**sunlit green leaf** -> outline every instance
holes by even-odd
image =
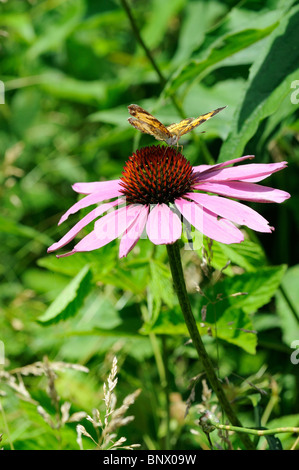
[[[92,286],[91,281],[91,274],[89,266],[85,266],[73,280],[68,285],[53,302],[44,314],[37,319],[43,324],[50,324],[55,323],[61,320],[64,320],[75,315],[81,307]]]
[[[294,45],[296,41],[299,22],[299,7],[294,7],[281,21],[278,27],[273,31],[256,60],[251,69],[249,78],[241,104],[235,115],[232,125],[232,130],[228,138],[222,147],[219,159],[221,161],[229,160],[232,154],[236,158],[242,155],[244,149],[247,143],[257,131],[260,122],[278,110],[284,99],[292,93],[291,84],[298,76],[299,51]]]
[[[273,25],[263,30],[248,29],[234,34],[229,34],[221,39],[218,44],[213,45],[210,50],[206,51],[205,56],[201,59],[194,59],[192,60],[174,75],[168,84],[165,91],[166,96],[173,94],[179,87],[187,81],[189,81],[199,77],[204,71],[221,62],[221,61],[267,36],[272,32],[276,25]]]

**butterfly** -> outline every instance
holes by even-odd
[[[218,109],[211,111],[196,118],[190,118],[184,119],[178,123],[175,123],[165,127],[160,121],[145,110],[136,104],[131,104],[128,108],[129,112],[133,118],[129,118],[128,120],[133,127],[144,133],[154,136],[157,140],[164,141],[169,145],[178,145],[178,142],[181,136],[189,132],[215,115],[227,107],[216,108]]]

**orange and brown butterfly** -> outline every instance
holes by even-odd
[[[178,123],[175,123],[168,126],[163,125],[160,121],[145,110],[136,104],[131,104],[128,108],[129,112],[133,118],[129,118],[128,120],[132,126],[142,132],[153,136],[160,141],[165,141],[169,146],[178,144],[180,137],[189,132],[201,124],[205,122],[218,113],[227,107],[221,107],[195,118],[190,118],[184,119]]]

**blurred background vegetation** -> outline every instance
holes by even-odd
[[[197,424],[199,402],[210,408],[217,402],[206,387],[192,346],[186,343],[187,336],[174,295],[167,265],[165,246],[154,248],[144,239],[126,259],[119,261],[117,241],[92,254],[81,254],[60,260],[46,254],[47,247],[60,238],[79,218],[74,217],[61,227],[56,227],[59,218],[77,199],[70,186],[77,181],[97,181],[118,178],[129,155],[138,147],[154,143],[151,137],[138,133],[128,123],[127,105],[136,102],[168,124],[224,106],[229,107],[204,125],[205,135],[195,132],[184,140],[184,154],[193,164],[212,163],[254,153],[256,163],[288,161],[288,169],[273,175],[265,184],[291,192],[292,198],[283,204],[252,205],[277,228],[272,235],[246,232],[246,242],[237,248],[214,243],[208,276],[202,269],[201,252],[184,252],[186,278],[195,313],[201,325],[203,312],[208,313],[202,328],[206,345],[242,422],[249,426],[299,426],[298,365],[291,363],[292,342],[298,339],[299,291],[298,238],[299,114],[298,110],[299,50],[298,46],[299,2],[291,0],[244,1],[164,0],[93,1],[89,0],[1,0],[0,5],[0,78],[5,88],[5,103],[0,105],[1,203],[0,338],[5,348],[5,363],[2,367],[0,424],[1,444],[6,449],[78,449],[76,425],[80,421],[97,441],[97,434],[87,419],[66,419],[61,404],[70,403],[70,416],[79,411],[91,415],[94,407],[103,412],[103,382],[107,379],[114,355],[118,358],[118,383],[115,390],[119,403],[138,388],[142,391],[129,410],[136,417],[116,434],[127,438],[127,444],[139,443],[143,449],[208,449],[208,440]],[[242,291],[250,295],[218,303],[213,314],[194,287],[199,282],[210,300]],[[243,446],[236,435],[223,441],[214,431],[211,439],[223,448]],[[295,435],[279,436],[284,449],[294,447]],[[230,259],[223,281],[215,284],[211,272],[217,275]],[[261,449],[278,444],[262,438],[257,444]],[[94,447],[94,442],[83,436],[84,448]],[[134,25],[147,48],[145,52]]]

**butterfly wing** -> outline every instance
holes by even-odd
[[[128,107],[129,113],[134,117],[128,119],[128,120],[132,126],[144,133],[152,135],[158,140],[162,140],[166,141],[172,137],[172,135],[166,127],[160,121],[138,105],[133,104]]]
[[[205,122],[211,118],[222,110],[226,108],[226,106],[225,106],[212,111],[198,117],[194,119],[192,118],[185,119],[176,124],[172,124],[172,125],[167,127],[168,130],[173,134],[178,136],[178,138],[183,135],[189,132],[201,124]]]
[[[172,125],[167,126],[168,131],[174,135],[180,135],[180,130],[185,128],[188,125],[195,119],[193,118],[188,118],[183,120],[178,123],[170,124]]]
[[[166,139],[167,137],[164,133],[159,131],[157,128],[150,124],[137,120],[138,119],[129,118],[128,120],[131,125],[143,133],[149,134],[153,136],[158,140],[162,141]]]

